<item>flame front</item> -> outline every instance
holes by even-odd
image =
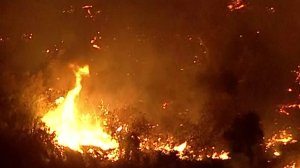
[[[75,72],[76,80],[75,87],[71,90],[70,90],[65,98],[61,97],[55,102],[58,104],[57,108],[50,110],[42,119],[52,132],[55,131],[57,140],[60,145],[66,146],[72,149],[77,151],[82,152],[81,146],[92,146],[99,147],[103,150],[113,149],[118,148],[118,143],[107,133],[106,133],[101,125],[102,124],[97,117],[92,115],[89,113],[81,113],[78,107],[77,103],[77,99],[82,88],[81,82],[83,76],[89,75],[89,68],[86,64],[86,66],[78,68]]]

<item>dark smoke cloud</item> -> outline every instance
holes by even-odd
[[[210,132],[217,133],[222,132],[219,128],[226,128],[236,114],[256,109],[267,123],[275,111],[276,107],[285,97],[285,90],[293,80],[292,71],[300,61],[298,44],[300,39],[298,1],[249,1],[245,9],[238,11],[230,12],[227,8],[228,1],[210,0],[193,1],[189,0],[165,1],[161,0],[147,1],[114,1],[39,1],[35,0],[23,1],[8,1],[2,0],[0,7],[0,37],[10,37],[0,44],[0,60],[4,78],[1,85],[3,91],[12,90],[28,80],[27,76],[35,75],[42,71],[45,88],[50,87],[63,90],[72,87],[72,75],[68,67],[69,63],[87,64],[91,66],[91,77],[85,81],[85,94],[91,99],[101,99],[113,109],[128,106],[133,106],[139,109],[148,119],[158,123],[168,130],[174,129],[181,121],[180,115],[185,115],[191,123],[201,125]],[[84,17],[88,14],[86,10],[81,7],[85,5],[93,5],[93,12],[100,9],[100,13],[93,19]],[[98,50],[91,47],[90,41],[98,32],[101,37],[99,44],[102,49]],[[26,40],[23,35],[33,33],[33,40]],[[44,53],[50,48],[59,48],[51,54]],[[276,12],[269,11],[272,6]],[[165,102],[167,109],[162,109]],[[65,14],[61,11],[71,11]],[[8,84],[9,80],[15,85]]]

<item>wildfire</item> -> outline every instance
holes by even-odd
[[[282,144],[287,145],[285,144],[294,143],[298,141],[294,139],[292,134],[290,132],[289,134],[287,130],[282,130],[277,134],[275,134],[271,137],[273,138],[268,139],[268,141],[266,145],[267,148],[269,148],[278,144]]]
[[[152,138],[146,138],[142,139],[140,146],[141,150],[148,150],[152,149],[156,151],[160,151],[166,154],[168,154],[173,151],[177,151],[180,156],[188,146],[186,140],[185,142],[181,144],[176,146],[174,142],[174,141],[173,137],[170,137],[165,140],[162,140],[162,138],[159,138],[156,140]]]
[[[102,123],[98,117],[93,115],[90,113],[84,113],[79,109],[78,104],[78,98],[82,87],[81,83],[83,76],[89,76],[89,68],[86,64],[86,66],[80,67],[75,71],[74,71],[76,79],[75,87],[67,93],[66,97],[61,97],[56,100],[57,107],[55,109],[51,109],[41,120],[49,127],[51,132],[56,132],[56,138],[59,144],[70,148],[77,151],[82,152],[82,146],[92,146],[101,148],[103,150],[115,149],[119,146],[116,140],[113,139],[109,134],[105,132],[103,126],[102,128]]]
[[[272,149],[273,150],[273,154],[276,158],[277,157],[281,155],[281,152],[276,149],[278,145],[285,145],[295,143],[298,141],[295,139],[294,139],[293,135],[286,130],[282,130],[278,133],[274,134],[271,138],[267,140],[266,145],[266,150]]]
[[[51,133],[55,131],[57,143],[61,145],[82,153],[86,152],[93,155],[97,151],[94,151],[94,147],[99,148],[106,153],[106,157],[111,160],[117,160],[123,153],[119,151],[119,143],[106,132],[103,126],[104,121],[97,116],[92,114],[86,108],[82,109],[79,105],[79,97],[82,87],[81,83],[84,76],[89,76],[89,66],[84,66],[82,67],[78,67],[74,72],[76,79],[74,88],[69,91],[65,97],[60,97],[55,100],[56,107],[50,110],[43,116],[42,120],[50,129]],[[220,152],[215,151],[214,148],[205,150],[194,151],[187,141],[180,143],[171,136],[165,139],[163,135],[158,136],[152,135],[154,136],[140,137],[140,150],[143,151],[151,150],[155,151],[159,151],[165,154],[169,154],[175,152],[178,157],[183,160],[201,160],[205,158],[218,159],[227,160],[225,159],[230,159],[229,152],[222,151]],[[116,128],[115,132],[120,135],[124,133],[128,133],[128,129],[126,124],[121,124]],[[98,157],[97,153],[94,157]]]
[[[297,102],[281,105],[279,109],[279,113],[287,115],[290,115],[290,112],[289,111],[293,109],[298,110],[300,109],[300,105],[299,101],[300,97],[300,95],[298,92],[298,96],[297,100],[298,100]],[[300,84],[300,66],[298,66],[298,69],[294,71],[291,72],[295,73],[296,77],[295,84],[296,82],[299,86]],[[288,88],[288,92],[293,92],[294,90],[292,88]]]
[[[152,137],[148,137],[150,138],[142,138],[141,141],[140,147],[141,151],[145,151],[150,150],[159,151],[165,154],[169,154],[173,152],[177,152],[177,154],[176,154],[180,159],[185,160],[196,160],[200,161],[206,159],[226,160],[231,159],[229,155],[230,153],[224,150],[218,150],[217,151],[215,147],[207,148],[196,149],[191,145],[193,144],[189,145],[188,141],[183,142],[182,144],[176,145],[175,141],[176,141],[173,137],[169,137],[165,139],[160,138],[156,139]]]

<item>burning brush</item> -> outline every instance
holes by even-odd
[[[89,75],[89,66],[86,65],[81,67],[73,66],[73,68],[76,79],[74,88],[69,91],[66,96],[57,98],[55,102],[55,107],[50,109],[42,118],[42,120],[50,129],[49,133],[55,133],[56,135],[55,139],[59,145],[66,147],[83,154],[89,154],[95,158],[99,157],[114,161],[118,160],[121,158],[128,160],[137,160],[138,156],[140,152],[156,151],[166,155],[172,155],[174,152],[180,160],[195,160],[199,161],[210,158],[211,159],[225,160],[230,159],[231,154],[225,150],[218,150],[214,147],[210,148],[204,148],[196,151],[189,140],[179,143],[173,136],[169,136],[148,134],[138,134],[129,128],[128,124],[122,122],[116,119],[115,127],[110,129],[115,130],[109,133],[107,126],[106,115],[111,115],[106,108],[103,116],[97,115],[84,108],[81,107],[79,101],[80,92],[82,88],[82,78]],[[280,145],[287,145],[297,143],[297,141],[293,135],[289,130],[281,130],[270,138],[265,140],[266,153],[273,153],[273,157],[277,158],[281,156],[282,152],[279,148]],[[158,126],[151,125],[146,126],[151,130]],[[295,167],[296,161],[286,167]],[[297,73],[297,83],[299,80],[299,73]],[[235,136],[236,132],[232,132],[231,136]],[[240,128],[237,124],[234,128]],[[239,139],[241,137],[235,137]]]
[[[51,131],[56,133],[56,138],[59,144],[65,146],[82,153],[83,151],[82,146],[91,146],[98,147],[103,150],[117,149],[119,145],[117,141],[111,137],[108,133],[106,133],[102,125],[103,125],[100,118],[89,113],[82,113],[77,104],[78,98],[82,87],[81,83],[83,76],[89,76],[89,66],[85,66],[76,68],[75,72],[76,82],[74,88],[67,93],[66,97],[61,97],[56,100],[57,107],[49,111],[42,119],[50,129]],[[119,156],[111,154],[109,159],[115,159]]]
[[[132,152],[136,150],[147,151],[151,150],[154,151],[159,151],[167,155],[171,153],[177,153],[178,158],[185,160],[201,160],[205,158],[218,159],[224,160],[229,159],[229,152],[222,150],[215,150],[215,147],[205,149],[198,151],[194,151],[187,141],[180,143],[176,143],[176,140],[171,136],[167,137],[167,139],[157,136],[138,136],[129,130],[127,124],[122,124],[114,131],[115,137],[105,131],[107,130],[105,126],[106,121],[97,115],[91,113],[87,110],[79,107],[79,97],[82,86],[81,84],[83,77],[89,75],[89,66],[86,65],[82,67],[71,66],[73,67],[76,80],[74,88],[69,91],[66,96],[57,98],[55,102],[55,107],[50,109],[42,118],[42,120],[50,129],[50,133],[56,133],[56,142],[60,145],[82,153],[89,153],[96,157],[103,155],[109,160],[118,160],[121,156],[129,159]]]

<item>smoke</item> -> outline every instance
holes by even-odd
[[[71,87],[74,80],[68,64],[89,64],[91,69],[91,77],[84,79],[84,86],[83,95],[92,101],[102,101],[112,109],[131,107],[137,108],[146,119],[159,124],[166,130],[171,132],[178,128],[184,118],[190,123],[201,126],[203,134],[208,134],[219,136],[237,114],[246,112],[250,110],[256,110],[263,119],[265,127],[273,121],[269,116],[275,112],[278,104],[286,98],[285,90],[293,80],[292,71],[300,61],[298,45],[299,39],[299,13],[296,7],[300,3],[295,1],[276,2],[270,1],[263,2],[253,1],[249,2],[244,10],[231,12],[227,8],[228,2],[216,0],[208,1],[194,1],[190,0],[168,1],[157,0],[151,1],[90,1],[86,2],[72,1],[38,1],[32,0],[24,2],[10,1],[1,1],[0,30],[0,37],[5,40],[0,43],[0,60],[3,79],[1,86],[2,91],[15,90],[22,90],[20,86],[27,82],[29,78],[41,72],[43,89],[50,88],[57,90],[66,90]],[[93,47],[91,41],[94,37],[98,37],[96,42],[100,49]],[[272,6],[276,12],[269,11]],[[87,9],[84,5],[93,5]]]

